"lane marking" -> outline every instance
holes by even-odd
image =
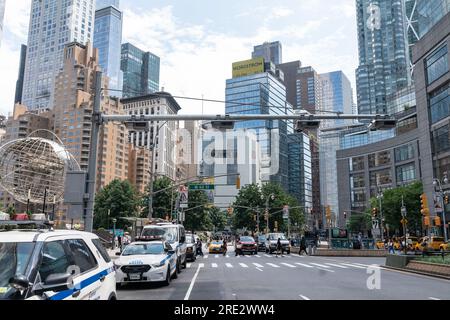
[[[227,253],[226,258],[230,258],[230,257]]]
[[[366,269],[368,268],[352,264],[346,263],[340,263],[343,265],[352,267],[362,269]]]
[[[309,263],[312,265],[327,269],[330,269],[331,267],[321,264],[315,263]]]
[[[245,268],[249,268],[248,267],[247,265],[243,263],[239,263],[241,267]]]
[[[261,258],[261,256],[259,255],[254,255],[258,258]]]
[[[216,268],[219,266],[215,263],[213,263],[211,264],[212,268]]]
[[[296,268],[296,266],[286,263],[281,263],[281,264],[291,268]]]
[[[184,300],[189,300],[190,295],[194,286],[196,280],[200,271],[204,266],[204,264],[199,264],[199,266],[192,280],[189,288],[184,298]]]
[[[429,297],[430,300],[434,300],[439,301],[442,300],[437,298],[432,297]]]
[[[265,257],[267,257],[271,258],[273,256],[267,255],[269,254],[264,254]]]
[[[261,266],[263,265],[257,263],[253,263],[253,265],[254,265],[258,268],[262,268],[265,266]]]
[[[219,257],[216,253],[215,258],[219,258]]]
[[[192,264],[191,263],[187,263],[186,268],[190,268]]]
[[[334,273],[335,271],[329,269],[325,269],[320,267],[315,267],[315,268],[320,270]]]
[[[256,269],[262,272],[263,272],[263,270],[257,267]]]
[[[330,263],[326,263],[324,264],[328,265],[340,268],[347,269],[348,269],[348,267],[336,264]]]
[[[204,268],[205,264],[204,263],[200,263],[199,266],[199,267]]]
[[[308,268],[313,268],[315,267],[306,264],[300,263],[294,263],[297,265],[302,266]]]
[[[246,256],[244,257],[251,258],[251,256],[247,256],[243,255]]]
[[[207,259],[208,257],[208,255],[206,255],[205,254],[204,259]]]
[[[266,263],[266,264],[275,268],[279,268],[281,267],[277,265],[272,263]]]
[[[311,299],[303,295],[299,295],[303,300],[307,300],[307,301],[311,300]]]
[[[233,268],[233,265],[229,263],[226,263],[226,267],[231,268]]]

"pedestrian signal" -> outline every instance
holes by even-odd
[[[227,210],[229,216],[231,216],[233,213],[233,208],[231,207],[230,206]]]
[[[440,227],[441,225],[441,221],[440,217],[437,216],[434,218],[435,226]]]
[[[447,205],[450,203],[450,200],[448,195],[445,195],[444,198],[444,204]]]
[[[424,220],[424,225],[427,226],[431,225],[430,224],[430,220],[429,216],[425,216],[423,222]]]
[[[372,208],[372,216],[375,218],[377,218],[378,214],[378,208]]]
[[[428,203],[426,194],[424,193],[420,196],[421,200],[421,214],[425,216],[429,216],[430,215],[428,207]]]
[[[236,189],[240,189],[241,187],[240,175],[238,175],[236,179]]]

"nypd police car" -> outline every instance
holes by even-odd
[[[116,280],[119,288],[122,284],[136,282],[164,282],[165,285],[169,285],[172,278],[177,278],[177,257],[173,248],[167,241],[159,241],[143,242],[141,241],[132,243],[125,247],[119,258],[114,261],[116,272]]]
[[[0,231],[0,299],[22,300],[26,299],[35,300],[116,300],[115,270],[110,258],[97,236],[91,233],[68,230],[53,230],[49,228],[44,230],[39,229],[4,231]]]

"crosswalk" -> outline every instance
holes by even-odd
[[[219,260],[212,260],[216,262],[209,263],[205,261],[202,263],[187,263],[187,269],[192,268],[217,269],[221,268],[230,269],[236,269],[236,268],[249,270],[255,268],[262,270],[279,269],[279,268],[305,270],[319,270],[331,273],[338,271],[343,271],[344,269],[351,270],[351,269],[358,270],[366,269],[373,266],[359,263],[339,262],[323,262],[319,263],[302,260],[302,262],[283,262],[279,260],[271,260],[274,262],[264,262],[261,260],[256,260],[259,262],[255,262],[248,260],[239,260],[239,262],[230,262],[234,260],[228,259],[223,263]],[[380,266],[374,266],[380,268]]]

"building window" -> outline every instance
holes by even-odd
[[[387,170],[383,170],[370,173],[370,185],[373,186],[380,186],[390,184],[392,183],[391,170],[389,169],[385,169]]]
[[[406,165],[398,167],[397,167],[396,171],[397,183],[401,184],[402,183],[408,182],[416,180],[416,172],[414,163]]]
[[[450,148],[450,147],[449,124],[439,128],[433,132],[433,152],[436,153],[444,152],[450,149]]]
[[[350,171],[357,171],[364,170],[365,166],[364,165],[364,157],[358,157],[350,159]]]
[[[414,152],[415,150],[414,145],[410,144],[395,149],[395,161],[398,162],[406,161],[414,158]]]
[[[450,115],[450,86],[448,85],[437,90],[430,94],[429,102],[430,106],[431,120],[433,124],[441,120]]]
[[[351,188],[361,188],[365,187],[365,183],[364,174],[355,174],[357,175],[352,175],[350,179],[351,184]]]
[[[429,58],[427,58],[425,63],[426,67],[427,77],[427,84],[429,85],[438,79],[445,74],[449,70],[448,59],[448,50],[446,45],[445,45],[435,51]]]
[[[397,134],[403,134],[407,132],[411,131],[417,128],[417,116],[415,116],[404,120],[398,121],[397,128]]]
[[[450,156],[437,160],[437,167],[435,167],[435,176],[438,177],[442,177],[447,174],[448,176],[450,173]]]
[[[390,151],[382,151],[384,152],[379,152],[374,154],[370,154],[369,157],[369,168],[373,168],[381,166],[390,165],[391,163],[391,156]]]

